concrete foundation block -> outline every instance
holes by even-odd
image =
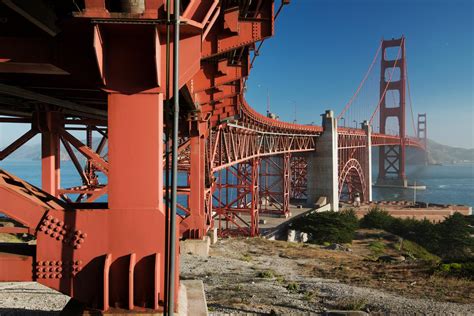
[[[180,241],[180,252],[183,253],[196,255],[204,257],[208,257],[209,253],[209,249],[211,241],[209,237],[205,236],[202,240],[194,239],[189,239]]]
[[[207,304],[204,289],[203,282],[200,280],[181,280],[181,287],[185,287],[186,291],[186,311],[183,310],[183,315],[180,307],[180,315],[199,316],[208,316],[208,311]]]
[[[209,236],[211,245],[212,244],[215,244],[218,240],[218,231],[216,227],[214,228],[209,230],[207,234]]]

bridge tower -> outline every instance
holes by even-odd
[[[417,127],[417,138],[423,141],[424,147],[425,147],[424,154],[424,163],[427,164],[428,162],[427,140],[427,122],[426,113],[422,113],[424,114],[418,114]]]
[[[406,150],[405,149],[405,113],[406,79],[405,56],[405,37],[399,39],[385,40],[382,43],[381,76],[380,81],[380,96],[381,100],[380,107],[380,134],[386,134],[386,126],[388,118],[395,117],[398,121],[398,135],[400,138],[400,144],[381,146],[379,149],[379,171],[377,185],[393,185],[407,187],[407,181],[405,171]],[[398,103],[393,106],[387,106],[386,97],[390,91],[397,91],[399,96]],[[388,59],[386,51],[389,48],[398,48],[399,54],[395,59]],[[395,76],[398,72],[400,75],[398,81]],[[395,72],[390,75],[390,71]]]

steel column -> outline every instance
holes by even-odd
[[[41,112],[37,113],[37,117],[36,124],[41,133],[41,146],[42,168],[42,189],[52,195],[57,197],[60,186],[60,146],[59,129],[62,122],[62,115],[58,112]]]

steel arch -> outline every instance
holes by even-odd
[[[351,158],[345,164],[343,168],[339,177],[338,189],[339,191],[338,193],[340,197],[345,183],[350,187],[355,187],[361,195],[361,199],[363,202],[368,195],[366,184],[366,180],[364,175],[364,171],[361,165],[357,159]],[[353,181],[353,175],[358,177],[357,181]]]

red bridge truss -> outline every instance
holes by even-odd
[[[370,121],[362,129],[341,127],[331,130],[328,125],[314,126],[286,123],[257,113],[243,98],[245,81],[263,42],[274,34],[275,20],[289,0],[283,0],[276,9],[273,0],[254,1],[246,0],[173,1],[170,7],[165,0],[122,1],[123,5],[103,0],[61,1],[45,0],[46,6],[34,2],[12,0],[0,3],[0,16],[9,16],[0,32],[0,124],[28,124],[28,131],[0,150],[1,162],[38,134],[41,138],[41,189],[8,172],[0,170],[0,212],[16,222],[16,227],[0,227],[0,233],[28,233],[37,239],[36,245],[25,250],[17,247],[0,248],[0,280],[34,280],[71,296],[91,308],[108,311],[112,308],[144,312],[173,306],[177,296],[167,297],[170,287],[178,285],[178,276],[168,273],[178,267],[179,257],[170,251],[174,234],[184,238],[202,238],[211,228],[217,228],[220,236],[241,235],[257,236],[259,232],[259,215],[267,213],[290,216],[289,199],[306,200],[314,193],[309,191],[308,172],[327,170],[316,163],[329,147],[334,146],[336,198],[330,202],[337,208],[339,198],[352,200],[358,192],[364,201],[371,199],[371,146],[380,146],[385,170],[403,170],[405,146],[426,149],[426,115],[423,119],[423,138],[410,138],[400,131],[398,135],[371,132]],[[177,211],[179,230],[171,231],[170,221],[173,135],[172,102],[179,103],[177,151],[178,158]],[[77,185],[63,187],[61,180],[61,154],[67,155],[78,175]],[[382,79],[380,101],[375,110],[385,118],[396,110],[383,108],[386,91],[392,88],[404,90],[405,83]],[[406,67],[403,39],[382,42],[382,47],[398,45],[403,53],[398,61],[382,61],[384,68]],[[174,24],[179,26],[179,51],[173,44]],[[335,117],[327,116],[325,122],[335,121]],[[400,107],[405,108],[404,95]]]

